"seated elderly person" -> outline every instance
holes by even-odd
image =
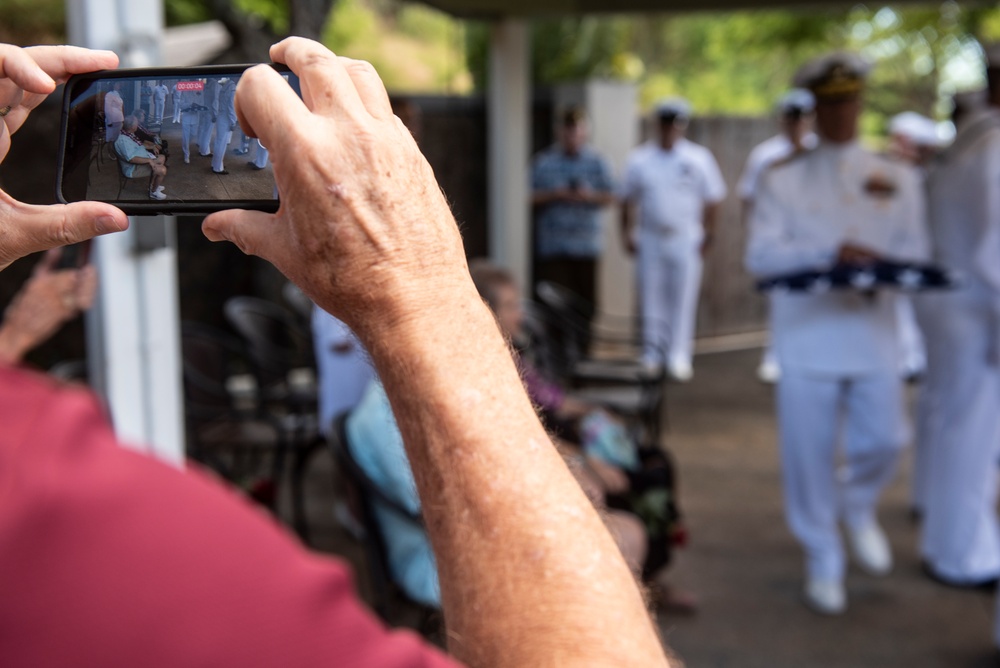
[[[134,114],[137,120],[137,127],[134,134],[148,149],[159,155],[169,157],[168,142],[162,139],[158,133],[155,133],[148,129],[145,123],[146,117],[145,111],[140,108],[136,110]]]
[[[162,183],[166,175],[165,156],[159,155],[147,149],[135,133],[138,126],[137,119],[133,114],[125,118],[121,133],[114,143],[114,147],[119,159],[120,167],[124,176],[131,178],[135,175],[136,165],[148,164],[152,171],[152,177],[150,181],[149,195],[151,199],[164,200],[166,196]]]
[[[643,580],[651,591],[654,602],[661,610],[684,613],[694,612],[696,604],[692,596],[666,585],[662,575],[670,561],[673,546],[684,544],[686,537],[677,502],[672,461],[660,449],[639,447],[619,419],[600,407],[571,397],[552,379],[546,377],[531,361],[531,350],[523,347],[524,335],[520,292],[512,275],[505,269],[481,259],[470,262],[470,274],[480,294],[496,315],[501,330],[518,350],[516,361],[529,396],[540,411],[543,423],[562,442],[572,445],[576,459],[601,483],[608,506],[628,511],[642,518],[648,538],[647,554],[641,570]]]
[[[346,422],[347,444],[351,456],[374,485],[393,502],[413,516],[420,514],[421,506],[413,473],[404,448],[404,443],[382,384],[375,378],[369,385],[359,404],[349,415]],[[409,598],[427,607],[440,608],[441,602],[437,570],[433,552],[425,530],[412,519],[375,499],[375,510],[388,554],[390,576]],[[591,502],[604,511],[604,520],[629,566],[637,575],[645,559],[647,538],[641,522],[629,512],[604,508],[600,484],[572,459],[569,466]]]

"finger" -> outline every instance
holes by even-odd
[[[118,57],[114,52],[105,50],[95,50],[72,46],[47,46],[29,47],[24,50],[44,72],[58,83],[66,82],[70,75],[117,68],[119,62]],[[52,92],[48,91],[31,91],[34,92]]]
[[[258,256],[271,261],[276,252],[283,242],[283,235],[276,234],[277,216],[258,211],[238,210],[228,210],[211,214],[203,221],[202,230],[205,236],[212,242],[228,241],[236,245],[244,254]]]
[[[343,114],[357,118],[366,110],[354,82],[342,60],[324,46],[311,40],[295,37],[290,37],[272,46],[270,52],[271,57],[274,62],[285,64],[299,76],[303,102],[311,111],[325,115]]]
[[[21,257],[36,252],[83,241],[97,236],[127,229],[129,220],[120,210],[110,205],[97,202],[79,202],[71,204],[46,206],[28,205],[14,201],[0,191],[4,201],[0,208],[0,224],[3,228],[5,243],[0,256],[0,268]]]
[[[0,77],[10,79],[20,88],[31,93],[48,94],[56,88],[56,82],[33,58],[26,49],[7,44],[0,44]]]
[[[258,138],[270,150],[277,149],[280,155],[290,139],[289,127],[310,127],[313,123],[308,110],[286,81],[271,66],[259,65],[245,71],[237,85],[235,96],[235,106],[240,125],[248,135]]]
[[[389,96],[384,85],[375,68],[369,62],[341,57],[340,60],[344,65],[357,91],[359,97],[367,110],[375,119],[387,119],[392,117],[393,113]]]

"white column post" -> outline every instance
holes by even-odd
[[[106,398],[117,435],[125,442],[179,466],[184,460],[184,433],[174,219],[162,217],[132,217],[129,231],[96,239],[94,257],[98,267],[100,282],[97,303],[87,317],[88,349],[91,383]],[[160,62],[160,38],[164,29],[162,0],[66,0],[70,43],[88,47],[113,50],[119,55],[122,67],[152,66]]]
[[[531,88],[529,64],[530,55],[529,28],[524,20],[504,19],[491,23],[487,106],[489,174],[489,253],[494,261],[510,270],[526,290],[530,290],[529,279],[531,246],[528,177],[530,142],[530,100]]]

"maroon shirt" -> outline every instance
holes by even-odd
[[[141,666],[145,668],[189,666],[281,666],[448,667],[456,664],[409,632],[389,632],[356,600],[347,567],[331,559],[309,553],[266,514],[199,471],[181,471],[119,446],[93,396],[84,390],[65,387],[27,371],[0,367],[0,664],[12,666]]]

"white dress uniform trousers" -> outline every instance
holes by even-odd
[[[838,519],[857,531],[874,522],[878,495],[893,475],[899,451],[906,445],[909,430],[904,411],[902,382],[898,373],[899,350],[896,295],[885,290],[873,294],[833,291],[824,293],[773,293],[771,315],[773,343],[783,373],[776,388],[788,524],[806,552],[807,577],[824,580],[842,580],[845,564],[838,528]],[[867,247],[888,257],[903,260],[922,260],[928,255],[923,198],[916,172],[865,150],[857,144],[820,146],[770,169],[764,174],[751,216],[746,265],[758,278],[832,266],[840,247],[848,242]],[[837,446],[843,446],[844,475],[837,476]]]
[[[668,152],[656,142],[649,142],[635,149],[629,157],[620,196],[638,207],[638,252],[637,277],[643,326],[644,357],[649,361],[690,367],[702,267],[700,248],[703,238],[703,212],[705,206],[722,201],[726,194],[726,186],[714,157],[707,149],[682,138]]]
[[[998,465],[1000,457],[1000,368],[997,357],[1000,329],[996,306],[1000,301],[1000,281],[993,278],[1000,260],[1000,248],[990,250],[992,238],[1000,235],[1000,119],[995,111],[982,111],[968,120],[928,177],[929,217],[935,261],[964,273],[964,282],[958,290],[920,297],[919,312],[926,326],[932,411],[930,419],[921,423],[927,462],[925,509],[921,553],[932,570],[939,576],[959,584],[980,582],[1000,576],[1000,532],[996,510]],[[992,261],[981,262],[984,253],[992,255]]]

